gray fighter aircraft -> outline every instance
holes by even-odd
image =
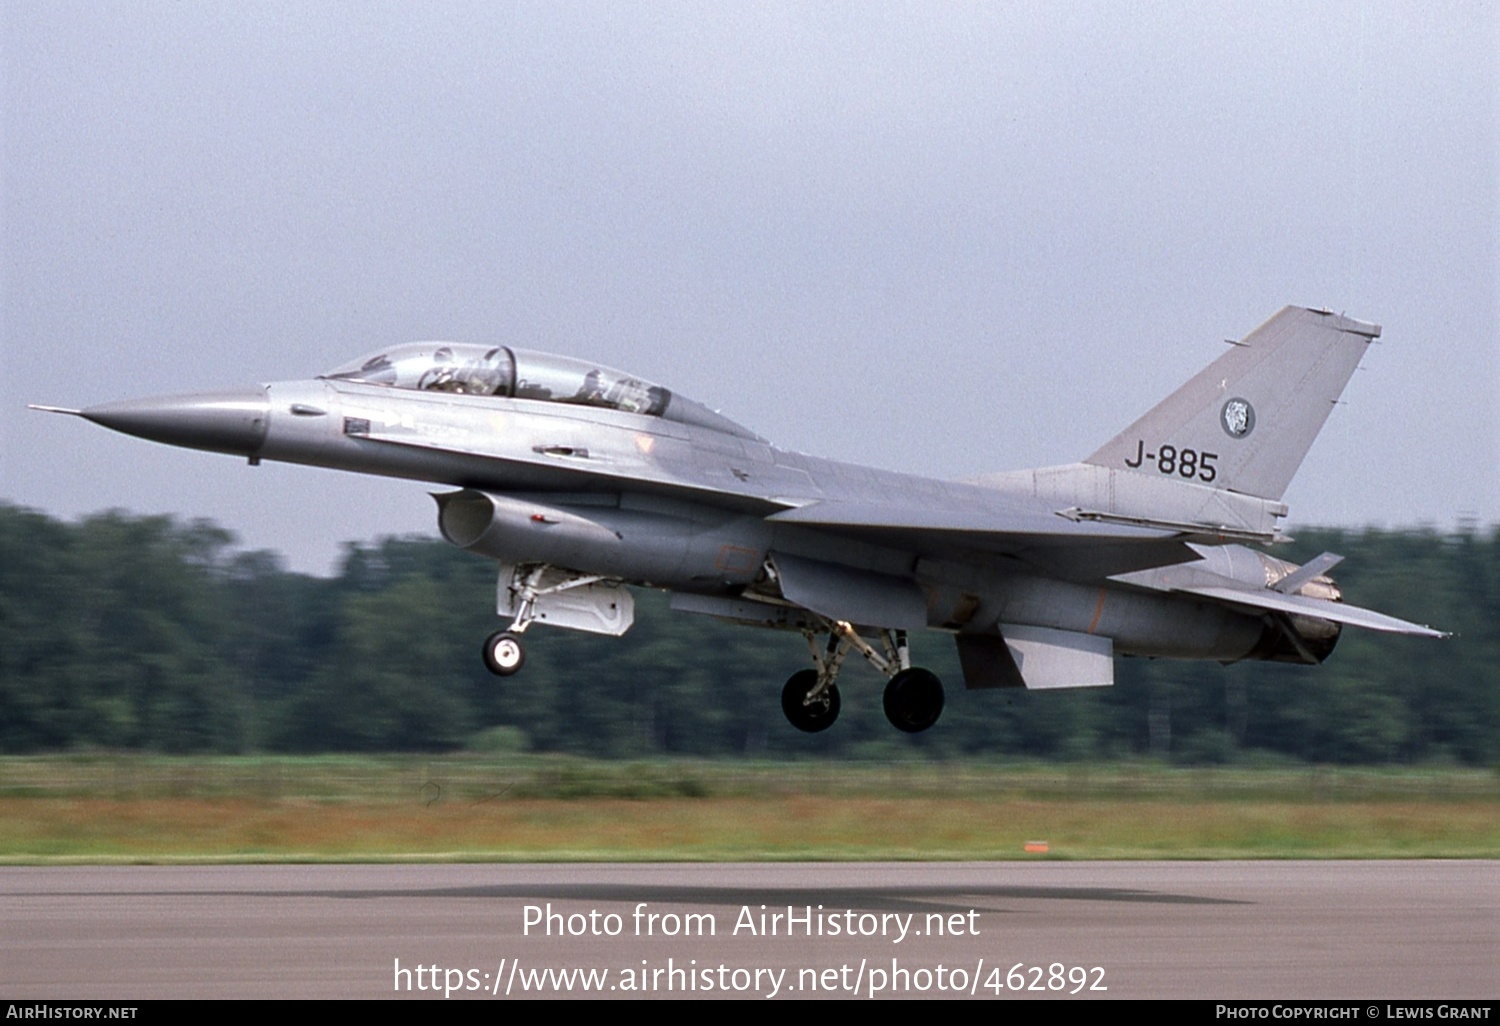
[[[888,677],[883,706],[893,726],[914,733],[934,725],[944,706],[940,679],[911,662],[908,632],[927,627],[954,635],[967,688],[1110,686],[1115,655],[1321,664],[1346,626],[1440,638],[1439,631],[1344,603],[1328,572],[1341,558],[1327,553],[1300,567],[1241,544],[1283,541],[1281,496],[1379,327],[1323,311],[1288,307],[1239,341],[1190,381],[1080,463],[951,482],[882,471],[784,451],[705,406],[656,384],[592,363],[501,346],[425,342],[392,347],[317,377],[228,392],[112,402],[79,410],[44,407],[146,439],[197,449],[438,483],[457,489],[436,494],[439,531],[451,543],[499,562],[497,612],[510,623],[484,641],[483,660],[500,677],[522,669],[522,636],[533,623],[619,636],[634,622],[630,584],[669,590],[673,608],[806,635],[813,667],[793,673],[782,690],[782,708],[794,727],[811,732],[829,728],[839,713],[838,669],[855,651]]]

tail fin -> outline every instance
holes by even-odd
[[[1279,501],[1360,360],[1369,342],[1380,335],[1381,327],[1321,311],[1287,306],[1083,462],[1097,466],[1163,476]]]

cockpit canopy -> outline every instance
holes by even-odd
[[[675,395],[665,388],[613,369],[576,359],[512,348],[456,343],[414,343],[397,346],[343,365],[321,377],[410,390],[525,399],[598,407],[680,421],[751,438],[758,437],[696,402]]]
[[[467,344],[415,344],[404,345],[339,367],[324,377],[415,390],[512,397],[602,407],[656,416],[663,414],[671,395],[668,390],[611,369],[563,357],[511,349]]]

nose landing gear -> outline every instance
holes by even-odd
[[[509,630],[493,632],[485,641],[482,653],[484,664],[491,674],[502,677],[513,675],[521,669],[525,661],[525,653],[519,636]]]
[[[633,621],[633,600],[621,584],[598,575],[588,575],[543,564],[511,565],[502,563],[497,580],[497,614],[512,617],[509,626],[490,635],[484,642],[482,655],[485,666],[495,676],[506,677],[517,673],[526,662],[521,636],[533,622],[542,621],[573,629],[616,635],[624,633]]]

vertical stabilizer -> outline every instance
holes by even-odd
[[[1178,480],[1273,500],[1281,498],[1371,340],[1379,336],[1381,327],[1326,312],[1288,306],[1268,320],[1166,399],[1085,460],[1088,464]]]

